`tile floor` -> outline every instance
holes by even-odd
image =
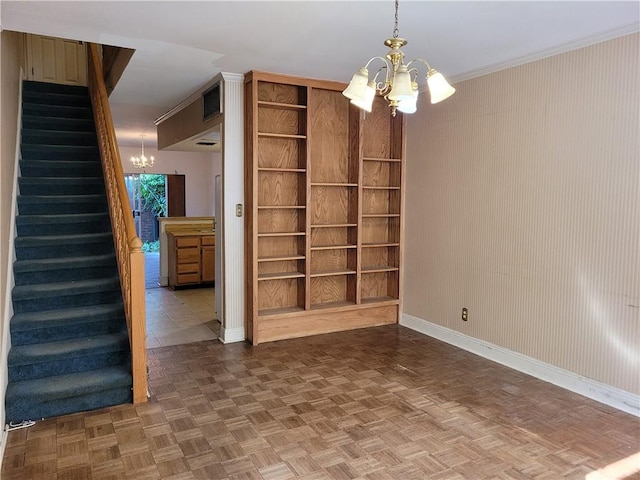
[[[159,285],[160,274],[159,269],[159,252],[145,253],[145,274],[147,321],[147,348],[151,348],[189,343],[197,341],[214,340],[219,337],[220,327],[215,311],[215,295],[214,288],[197,288],[174,290]]]
[[[165,287],[159,288],[147,288],[146,293],[147,325],[147,348],[153,348],[209,340],[214,340],[218,338],[220,326],[215,313],[215,299],[214,288],[198,288],[175,290]]]
[[[216,340],[149,349],[150,397],[148,404],[120,406],[44,420],[29,428],[10,432],[3,461],[2,480],[195,480],[284,480],[288,479],[429,480],[546,480],[639,479],[640,473],[631,469],[621,476],[591,476],[595,472],[640,452],[640,419],[484,359],[397,325],[269,343],[254,347],[246,343],[224,345]]]

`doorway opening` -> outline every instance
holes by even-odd
[[[167,180],[165,174],[125,174],[125,184],[126,184],[137,234],[146,245],[145,250],[154,249],[153,243],[158,241],[159,236],[158,225],[158,217],[165,217],[167,214],[167,190],[166,186]]]
[[[158,218],[167,216],[167,176],[163,174],[125,174],[125,180],[137,235],[142,239],[145,256],[145,288],[159,288],[160,270],[159,247],[159,227]]]
[[[143,249],[145,256],[145,284],[147,309],[146,326],[146,338],[147,348],[153,348],[215,339],[219,337],[220,327],[215,311],[215,287],[174,290],[161,285],[159,244],[160,240],[158,217],[185,217],[185,176],[177,174],[125,174],[125,180],[137,234],[143,242]]]

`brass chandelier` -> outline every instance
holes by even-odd
[[[152,167],[154,163],[154,156],[146,157],[144,153],[144,135],[140,135],[141,141],[141,154],[139,157],[133,156],[130,159],[130,160],[135,168],[145,168]]]
[[[392,38],[385,40],[384,45],[390,48],[385,57],[376,56],[372,58],[354,74],[348,86],[342,93],[356,106],[370,113],[376,92],[384,96],[390,106],[392,115],[396,116],[396,110],[409,114],[413,113],[417,110],[418,86],[418,70],[416,65],[424,64],[427,69],[426,78],[432,104],[438,103],[452,95],[456,91],[446,80],[443,75],[429,65],[426,60],[419,58],[414,59],[404,65],[404,55],[401,48],[407,44],[407,40],[399,37],[398,24],[398,0],[395,0],[395,22]],[[370,81],[368,67],[375,60],[379,60],[384,63],[377,71]],[[378,81],[378,77],[383,70],[385,74],[384,81]]]

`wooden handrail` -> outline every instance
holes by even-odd
[[[144,256],[141,239],[137,235],[128,196],[118,147],[102,71],[102,64],[96,43],[87,43],[88,64],[88,82],[103,170],[118,266],[131,352],[133,387],[133,403],[147,402],[146,320],[145,301]]]

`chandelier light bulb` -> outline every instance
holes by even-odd
[[[444,100],[452,95],[456,90],[449,84],[441,73],[434,69],[430,69],[427,75],[427,81],[431,97],[431,103],[434,104]]]
[[[366,67],[361,67],[359,71],[354,74],[352,79],[349,85],[343,93],[346,97],[352,100],[355,98],[362,97],[367,86],[368,82],[368,71]]]
[[[350,103],[367,112],[372,112],[372,105],[375,97],[376,91],[374,82],[372,81],[361,90],[358,95],[351,99]]]
[[[404,100],[411,100],[413,97],[411,78],[407,68],[405,65],[401,65],[396,72],[392,80],[392,86],[391,90],[387,96],[388,100],[394,100],[400,102]]]

